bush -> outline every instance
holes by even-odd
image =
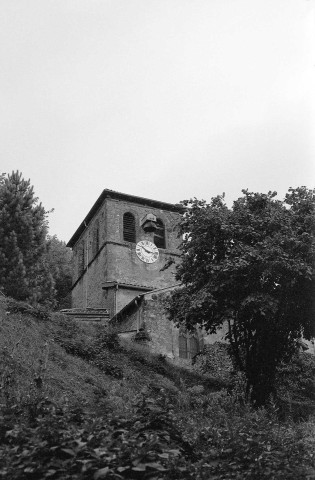
[[[118,379],[122,379],[123,377],[123,370],[116,364],[116,360],[115,356],[111,355],[109,351],[104,351],[104,352],[97,354],[92,363],[96,366],[107,375],[111,376]]]
[[[102,331],[100,335],[95,341],[93,345],[93,347],[96,353],[97,354],[101,352],[105,349],[105,350],[109,350],[114,352],[118,352],[122,351],[118,335],[115,331],[109,330],[106,331]]]
[[[315,356],[309,353],[297,353],[290,362],[282,363],[277,372],[277,399],[282,417],[291,417],[295,419],[303,418],[307,419],[310,414],[315,413]]]
[[[7,313],[19,313],[28,315],[32,316],[41,320],[47,320],[50,318],[50,314],[49,310],[44,307],[40,305],[32,306],[25,302],[14,300],[16,299],[8,298],[7,297],[6,302]]]
[[[3,419],[6,423],[3,437],[4,441],[0,446],[0,470],[3,478],[13,480],[50,478],[57,479],[78,479],[123,478],[134,479],[165,478],[168,471],[167,465],[173,458],[181,455],[187,447],[176,428],[172,418],[159,402],[160,398],[154,399],[149,392],[144,392],[136,405],[137,414],[130,420],[119,417],[109,416],[95,419],[81,412],[78,421],[73,411],[67,407],[59,408],[52,404],[45,404],[33,427],[24,424],[12,425],[12,418]]]
[[[94,355],[92,345],[87,343],[86,336],[84,336],[82,330],[76,321],[66,316],[61,314],[55,313],[52,317],[52,321],[54,328],[52,333],[55,342],[59,344],[68,354],[72,355],[77,356],[85,360],[91,360]]]
[[[220,342],[216,342],[210,345],[205,345],[203,352],[196,357],[194,366],[195,370],[196,370],[212,378],[225,383],[229,383],[232,379],[232,375],[234,370],[233,365],[231,359],[229,355],[229,348],[228,344]]]
[[[121,351],[121,347],[119,343],[119,339],[117,334],[113,332],[102,332],[98,337],[89,339],[90,341],[83,335],[78,326],[73,320],[65,322],[63,318],[56,316],[55,321],[61,326],[61,330],[55,333],[55,339],[59,345],[63,347],[67,353],[81,358],[86,361],[89,361],[107,375],[108,375],[118,379],[123,379],[123,371],[117,364],[117,359],[113,354]],[[64,330],[65,326],[70,328]]]

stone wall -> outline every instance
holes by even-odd
[[[129,315],[125,317],[123,322],[115,323],[111,323],[111,325],[115,330],[118,334],[123,333],[135,332],[139,331],[140,327],[141,327],[140,320],[140,310],[141,309],[136,306],[127,314]]]
[[[89,267],[85,270],[84,275],[81,275],[75,286],[72,290],[72,306],[81,308],[88,306],[90,307],[109,308],[109,304],[112,303],[111,299],[107,297],[103,289],[102,291],[101,285],[104,280],[104,276],[106,271],[106,251],[104,247],[89,265]]]
[[[143,290],[131,290],[124,288],[118,288],[118,290],[116,290],[116,296],[117,294],[116,300],[117,310],[118,312],[132,300],[141,294],[143,294]]]
[[[153,292],[144,294],[137,302],[130,305],[116,320],[111,322],[112,327],[121,335],[135,341],[140,338],[139,344],[151,352],[164,355],[179,365],[184,365],[191,364],[191,359],[179,358],[179,330],[174,323],[169,320],[165,306],[170,292],[157,294]],[[139,330],[146,333],[146,337],[144,341],[140,336],[136,335]],[[198,335],[201,347],[203,344],[203,334],[199,330]],[[133,331],[133,336],[130,335]]]
[[[178,347],[178,329],[168,318],[165,309],[165,295],[157,295],[153,294],[150,298],[146,298],[141,305],[141,316],[140,321],[142,326],[144,327],[150,338],[150,351],[164,355],[171,359],[178,358],[179,354]]]

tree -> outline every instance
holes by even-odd
[[[315,201],[313,192],[305,187],[290,189],[284,201],[275,200],[276,192],[266,194],[254,193],[243,190],[243,196],[236,200],[230,210],[226,205],[223,197],[212,198],[210,204],[196,199],[182,202],[186,208],[180,224],[180,230],[184,237],[182,244],[182,260],[177,269],[177,278],[184,286],[174,293],[169,308],[171,318],[179,324],[185,324],[188,330],[199,324],[212,334],[223,324],[227,324],[231,355],[238,368],[245,373],[247,380],[247,394],[256,405],[264,405],[275,390],[275,377],[277,366],[292,355],[302,335],[308,340],[315,335],[314,318],[315,279],[314,274],[315,244]]]
[[[66,308],[71,306],[69,295],[72,283],[72,254],[71,249],[66,247],[66,243],[58,239],[57,236],[48,236],[47,241],[47,251],[45,256],[45,260],[49,268],[49,270],[54,280],[55,288],[55,292],[56,308]]]
[[[19,300],[26,300],[34,303],[41,302],[52,302],[54,293],[53,280],[44,259],[44,255],[46,251],[47,215],[43,206],[34,195],[34,192],[29,180],[24,180],[21,173],[17,171],[8,176],[1,176],[0,189],[0,287],[6,295],[11,296]]]

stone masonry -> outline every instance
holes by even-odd
[[[148,293],[144,293],[132,301],[114,317],[111,320],[109,324],[121,337],[138,343],[151,352],[164,355],[168,358],[173,360],[178,364],[186,365],[192,362],[193,352],[189,352],[189,342],[187,342],[188,348],[187,357],[184,358],[180,349],[180,330],[174,323],[169,320],[166,306],[170,293],[176,286],[164,289],[156,290]],[[217,342],[225,342],[224,337],[227,329],[222,329],[215,334],[211,335],[206,334],[203,330],[199,329],[194,334],[198,340],[198,351],[193,353],[201,352],[205,345],[211,345]]]

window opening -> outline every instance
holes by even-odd
[[[123,237],[124,241],[132,242],[135,243],[136,241],[135,219],[135,218],[132,213],[128,212],[124,214],[123,219]]]
[[[164,224],[161,219],[157,219],[156,222],[156,230],[154,236],[154,242],[157,247],[165,249],[165,228]]]

